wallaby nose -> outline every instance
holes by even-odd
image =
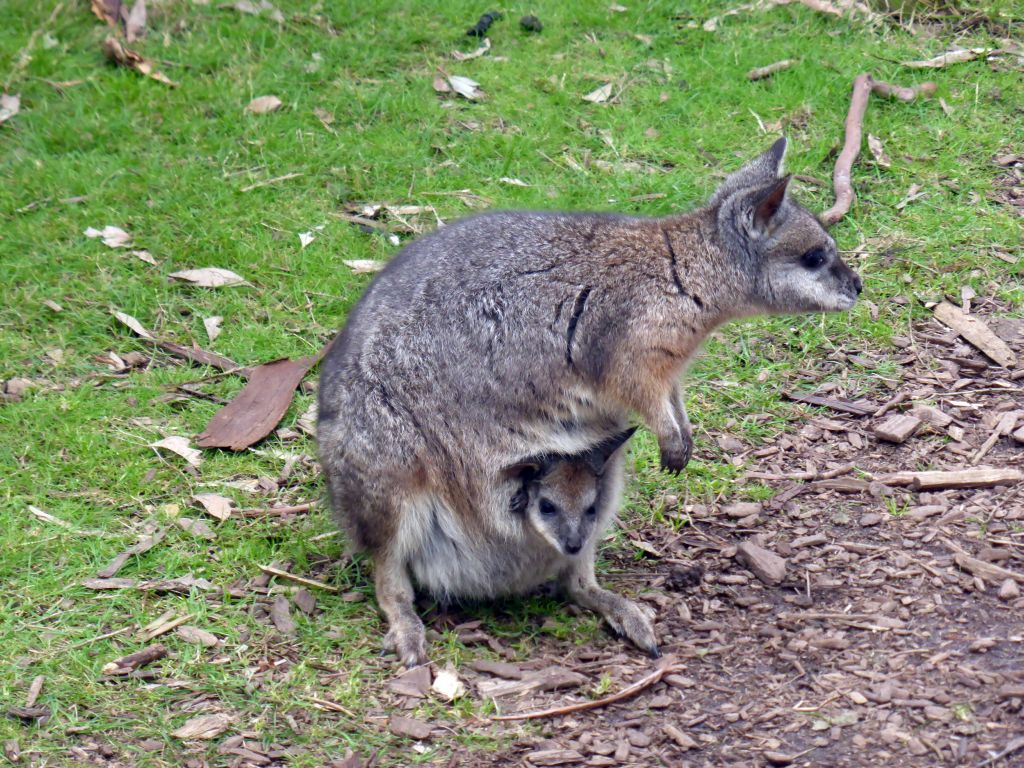
[[[567,553],[573,555],[578,554],[582,548],[582,541],[578,534],[573,534],[564,541],[564,548]]]
[[[863,288],[863,282],[860,276],[855,273],[854,276],[854,287],[857,295],[861,295]]]

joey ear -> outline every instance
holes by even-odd
[[[626,443],[638,428],[634,426],[607,439],[595,446],[586,453],[582,457],[595,474],[600,474],[611,457],[620,447]]]
[[[755,198],[752,208],[752,221],[754,227],[759,233],[763,233],[770,229],[785,200],[789,182],[791,177],[786,175],[771,185],[761,189]]]
[[[542,474],[543,470],[543,464],[540,458],[530,458],[505,467],[501,473],[502,477],[506,480],[513,480],[528,483],[532,481]]]

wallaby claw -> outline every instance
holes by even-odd
[[[647,648],[647,652],[652,659],[656,659],[661,658],[662,655],[660,649],[655,645]]]
[[[385,644],[387,648],[393,649],[401,663],[408,669],[427,663],[428,659],[426,652],[425,634],[422,626],[402,629],[391,628],[385,637]]]

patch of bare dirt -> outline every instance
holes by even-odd
[[[918,325],[906,338],[897,338],[900,375],[878,378],[880,396],[865,397],[840,385],[822,386],[813,394],[836,406],[808,413],[803,427],[755,450],[724,434],[717,444],[749,462],[748,481],[771,485],[778,493],[763,505],[723,498],[711,504],[687,504],[668,496],[665,509],[692,522],[679,534],[647,529],[629,531],[649,556],[642,565],[621,561],[603,580],[656,606],[663,653],[676,656],[676,670],[631,698],[593,710],[541,719],[539,733],[516,722],[463,724],[514,740],[499,755],[461,752],[451,758],[456,765],[887,766],[1012,766],[1024,763],[1024,481],[979,488],[916,490],[896,473],[925,470],[1024,470],[1024,320],[981,315],[1020,358],[1015,369],[997,367],[935,319]],[[547,638],[526,665],[471,661],[460,670],[474,697],[494,699],[500,713],[523,712],[581,702],[621,689],[651,673],[657,664],[612,638],[583,646]],[[741,555],[746,541],[786,561],[781,583],[761,564]],[[829,365],[875,365],[883,354],[862,350],[834,356]],[[503,644],[482,634],[480,646],[511,658]],[[479,632],[471,622],[459,632]]]

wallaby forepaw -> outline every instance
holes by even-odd
[[[661,466],[662,470],[677,473],[681,472],[687,465],[691,457],[692,451],[692,440],[686,440],[673,445],[661,446],[660,450]]]
[[[385,646],[395,652],[400,662],[407,668],[419,666],[428,662],[426,648],[425,633],[423,627],[396,628],[391,628],[385,637]]]

